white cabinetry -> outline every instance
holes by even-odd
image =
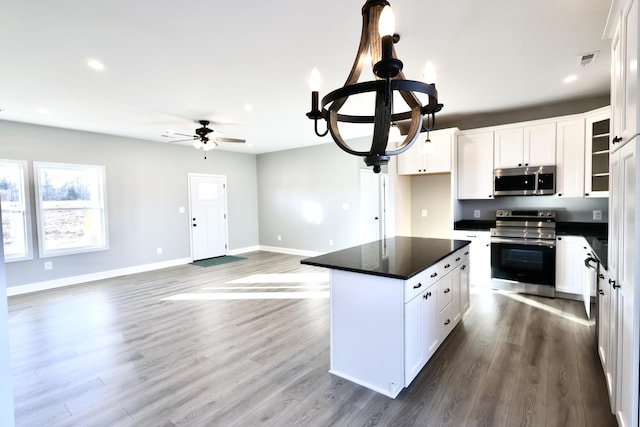
[[[533,166],[555,165],[556,161],[556,130],[555,123],[548,123],[538,125],[501,129],[495,131],[494,142],[494,164],[496,169],[516,167]]]
[[[609,197],[609,165],[610,117],[611,115],[609,107],[605,107],[587,115],[586,120],[585,155],[584,184],[585,183],[584,193],[585,197]]]
[[[331,367],[330,372],[393,398],[414,379],[446,337],[460,320],[468,305],[468,276],[463,273],[469,267],[464,267],[468,261],[469,247],[465,246],[427,269],[407,280],[403,280],[335,269],[331,269],[331,347]]]
[[[457,192],[458,199],[493,199],[493,131],[472,131],[470,132],[461,132],[457,137]]]
[[[614,399],[618,423],[622,426],[638,426],[638,411],[639,353],[640,347],[639,334],[640,322],[639,315],[640,311],[639,296],[640,263],[636,256],[637,252],[639,226],[636,211],[639,189],[639,182],[637,150],[639,142],[637,137],[619,148],[611,157],[611,166],[609,249],[608,255],[612,289],[611,297],[617,299],[616,312],[613,316],[616,324],[615,351],[617,358],[615,368],[615,388]]]
[[[470,269],[467,273],[469,277],[469,283],[475,286],[490,286],[491,278],[491,252],[490,243],[491,239],[489,231],[478,231],[454,230],[453,235],[454,239],[471,241],[469,261]]]
[[[557,133],[556,138],[556,197],[583,197],[584,192],[585,160],[585,121],[582,117],[574,119],[559,121],[556,128]]]
[[[606,383],[609,396],[613,396],[615,383],[614,375],[615,371],[615,347],[616,325],[615,317],[617,300],[611,296],[613,288],[609,282],[611,278],[607,270],[601,268],[598,277],[598,328],[597,332],[598,336],[598,352],[605,375]],[[612,404],[612,412],[615,410]]]
[[[410,149],[397,156],[398,170],[398,175],[411,175],[441,173],[450,173],[452,169],[452,150],[455,140],[457,129],[445,129],[445,130],[429,132],[429,141],[427,141],[427,133],[421,133],[418,137],[417,141],[412,145]]]
[[[585,241],[582,236],[559,236],[556,240],[556,291],[571,294],[578,295],[582,294],[583,275],[584,271],[583,258],[584,253],[583,248]]]

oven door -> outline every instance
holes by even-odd
[[[515,282],[555,287],[556,252],[555,241],[533,240],[492,237],[491,244],[491,278]]]

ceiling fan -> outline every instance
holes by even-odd
[[[195,129],[195,135],[190,135],[172,132],[168,132],[162,135],[163,137],[183,136],[188,137],[187,139],[177,140],[171,142],[180,142],[193,140],[193,146],[197,149],[201,148],[205,151],[209,151],[217,147],[219,142],[240,143],[245,143],[246,141],[242,139],[229,138],[211,135],[213,133],[220,134],[207,126],[211,123],[207,120],[199,120],[198,122],[202,127]]]

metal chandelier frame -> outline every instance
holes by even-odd
[[[391,6],[387,0],[367,0],[362,9],[363,23],[361,37],[357,55],[350,73],[343,87],[330,92],[323,97],[318,107],[318,91],[312,91],[312,109],[306,116],[313,120],[315,133],[322,138],[330,132],[333,139],[340,148],[351,155],[362,156],[367,166],[373,166],[374,173],[379,173],[382,166],[387,164],[392,156],[397,155],[407,150],[417,139],[420,132],[432,130],[435,124],[435,114],[441,110],[444,104],[438,104],[438,95],[435,84],[405,79],[402,62],[398,59],[392,44],[400,38],[396,35],[381,37],[378,30],[381,13],[385,6]],[[368,151],[359,151],[352,148],[342,138],[338,124],[341,122],[367,124],[373,124],[374,128],[371,146]],[[376,92],[374,116],[340,114],[339,112],[350,96],[371,92]],[[401,120],[410,120],[409,128],[406,136],[396,149],[387,149],[391,124]],[[357,83],[367,62],[367,53],[370,53],[376,80]],[[393,92],[399,92],[410,110],[393,114]],[[415,92],[428,95],[427,105],[422,105]],[[318,122],[321,118],[326,122],[326,131],[321,133],[318,129]]]

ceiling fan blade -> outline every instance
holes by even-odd
[[[198,139],[197,137],[191,137],[187,139],[175,140],[168,141],[168,143],[175,143],[188,141],[192,141]]]
[[[221,142],[240,143],[244,143],[247,141],[243,139],[230,138],[222,137],[216,137],[214,138],[216,142]]]
[[[197,138],[197,136],[193,135],[178,133],[173,133],[170,135],[176,135],[188,137],[195,138]]]

